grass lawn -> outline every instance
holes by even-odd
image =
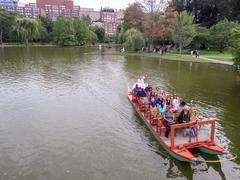
[[[226,61],[232,61],[233,57],[231,53],[228,51],[223,52],[225,53],[220,53],[219,51],[215,51],[211,50],[212,51],[205,50],[201,50],[200,53],[200,55],[204,56],[211,59],[221,60]]]
[[[199,62],[210,62],[210,61],[199,58],[197,58],[185,55],[181,55],[169,53],[162,55],[161,55],[158,53],[154,53],[140,52],[134,53],[136,52],[128,52],[122,53],[115,51],[113,51],[112,55],[117,55],[134,56],[144,57],[155,58],[160,58],[168,60],[182,61]]]
[[[211,59],[217,60],[228,61],[232,61],[233,59],[233,57],[230,51],[227,50],[223,53],[218,52],[220,51],[214,50],[209,50],[211,51],[205,50],[199,50],[201,56]],[[183,49],[182,52],[184,54],[188,54],[188,50],[187,49]],[[171,52],[176,54],[179,52],[176,50],[177,49],[171,51]]]

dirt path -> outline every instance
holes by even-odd
[[[232,61],[227,61],[217,60],[209,58],[202,56],[199,57],[202,59],[207,60],[213,62],[211,63],[222,64],[228,65],[232,65],[235,63]]]

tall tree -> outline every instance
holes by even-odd
[[[210,35],[210,30],[208,28],[200,26],[201,25],[197,25],[196,28],[196,35],[193,39],[191,43],[191,46],[197,49],[204,48],[209,46],[211,42],[210,41],[211,36]]]
[[[238,63],[240,63],[240,25],[239,25],[233,29],[231,39],[232,52],[233,52],[235,62]]]
[[[13,30],[17,35],[20,39],[20,40],[24,42],[27,47],[29,43],[29,40],[33,40],[34,38],[38,36],[39,30],[39,25],[37,20],[31,18],[25,17],[17,17],[13,29]]]
[[[173,28],[172,34],[172,38],[176,45],[178,45],[179,49],[179,53],[181,54],[183,48],[189,45],[193,39],[195,35],[196,31],[196,28],[194,24],[193,23],[193,18],[190,14],[185,11],[176,13],[174,21],[172,25],[172,30]]]
[[[92,20],[90,16],[88,15],[82,15],[81,18],[82,21],[85,22],[86,25],[89,26],[92,24]]]
[[[73,22],[74,23],[74,27],[76,39],[79,45],[83,45],[88,43],[90,38],[90,36],[89,31],[90,31],[89,27],[87,23],[81,19],[77,18],[75,18]]]
[[[127,50],[132,51],[139,51],[145,44],[145,42],[142,34],[139,30],[132,28],[128,30],[127,30],[124,35],[125,37],[125,41],[124,46]]]
[[[227,18],[230,20],[236,21],[240,21],[240,1],[236,0],[173,0],[173,3],[176,8],[177,11],[180,12],[186,10],[194,16],[194,22],[197,23],[201,24],[201,25],[209,28],[210,27],[215,24],[221,20],[225,19],[223,18]]]
[[[96,32],[91,31],[90,29],[88,32],[88,38],[87,42],[93,45],[97,42],[98,39],[96,34],[94,33]]]
[[[156,36],[163,44],[170,39],[171,34],[172,30],[171,25],[173,23],[175,15],[175,10],[171,2],[162,15],[161,13],[158,21],[156,21],[156,23],[157,25],[154,33]]]
[[[15,16],[14,18],[13,14],[10,13],[4,10],[0,10],[0,46],[1,44],[2,46],[3,38],[5,39],[9,39],[11,30],[11,27],[14,21]]]
[[[164,12],[168,4],[166,1],[162,0],[142,0],[142,5],[144,9],[145,14],[143,23],[144,35],[147,41],[148,47],[148,51],[150,51],[151,47],[153,44],[154,40],[158,37],[159,37],[159,30],[158,32],[159,25],[161,22],[161,16]]]
[[[58,45],[63,46],[68,46],[75,45],[76,43],[75,32],[73,23],[72,19],[64,17],[58,17],[57,20],[54,25],[53,30],[54,40]]]
[[[39,21],[40,28],[39,26],[40,36],[40,40],[43,42],[50,42],[52,40],[52,36],[53,26],[54,25],[51,19],[47,16],[40,16],[39,19],[40,23]]]
[[[98,42],[103,43],[104,42],[105,34],[106,36],[105,32],[105,29],[103,27],[95,26],[93,29],[94,32],[97,36]]]
[[[128,24],[128,26],[133,27],[131,28],[135,28],[141,31],[142,33],[143,31],[143,24],[142,24],[144,19],[145,13],[143,11],[143,7],[141,3],[137,2],[134,3],[129,5],[129,7],[125,10],[124,17],[124,22]]]
[[[124,41],[124,34],[129,28],[130,30],[130,27],[128,23],[124,22],[117,27],[116,39],[116,43],[118,43],[122,44]]]
[[[223,53],[224,49],[229,46],[230,42],[230,38],[232,29],[233,29],[236,24],[232,22],[230,22],[226,19],[220,21],[215,25],[211,27],[210,31],[211,35],[211,39],[212,43],[213,46],[218,48],[221,53]]]

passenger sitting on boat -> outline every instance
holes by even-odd
[[[157,95],[159,97],[161,93],[160,88],[158,86],[156,89],[155,95],[156,93],[156,97]]]
[[[152,107],[156,107],[157,105],[155,100],[154,97],[151,97],[151,99],[149,103],[149,106]]]
[[[182,124],[180,123],[188,122],[186,123],[190,122],[191,117],[190,112],[190,107],[185,105],[182,112],[181,111],[180,115],[177,120],[177,123]]]
[[[159,95],[156,101],[157,104],[159,105],[163,103],[164,101],[165,100],[161,97]]]
[[[154,97],[155,99],[155,92],[152,90],[150,93],[150,98]]]
[[[184,101],[181,101],[181,103],[179,105],[177,112],[180,113],[182,112],[184,107],[186,104]]]
[[[147,86],[145,89],[146,92],[152,91],[152,87],[151,86]]]
[[[139,78],[137,82],[138,82],[139,86],[140,87],[144,89],[146,88],[147,84],[147,82],[145,85],[145,76],[139,76]]]
[[[166,112],[166,103],[164,101],[162,102],[161,103],[158,107],[158,112],[161,116],[162,115]]]
[[[165,114],[163,124],[166,128],[165,134],[165,138],[166,136],[168,139],[170,131],[171,127],[169,127],[173,124],[174,124],[173,116],[173,112],[172,112],[171,108],[168,108]]]
[[[166,94],[164,90],[161,90],[160,92],[160,96],[163,98],[165,98]]]
[[[139,87],[137,95],[139,97],[146,97],[146,94],[144,90],[140,87]]]
[[[167,96],[166,101],[166,105],[169,106],[171,105],[171,100],[170,96]]]
[[[177,112],[178,108],[180,103],[179,104],[179,99],[176,95],[175,93],[172,100],[172,104],[174,108],[174,112]]]
[[[138,94],[139,89],[138,84],[136,84],[134,89],[133,90],[134,95],[137,96]]]

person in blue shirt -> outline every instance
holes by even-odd
[[[166,128],[165,135],[166,138],[170,137],[169,136],[170,131],[171,129],[171,125],[174,124],[173,115],[173,110],[170,108],[168,108],[166,113],[165,114],[163,124]]]
[[[137,95],[139,97],[146,97],[147,96],[145,91],[140,87],[139,87]]]
[[[158,107],[158,111],[160,115],[161,115],[165,114],[166,110],[166,106],[167,108],[166,103],[162,102]]]
[[[156,107],[157,105],[156,101],[155,101],[154,97],[152,97],[149,103],[149,106],[152,107]]]
[[[161,97],[159,96],[156,101],[157,104],[159,105],[163,103],[164,101],[163,97]]]
[[[137,96],[138,94],[139,88],[137,83],[135,87],[133,90],[134,95]]]

